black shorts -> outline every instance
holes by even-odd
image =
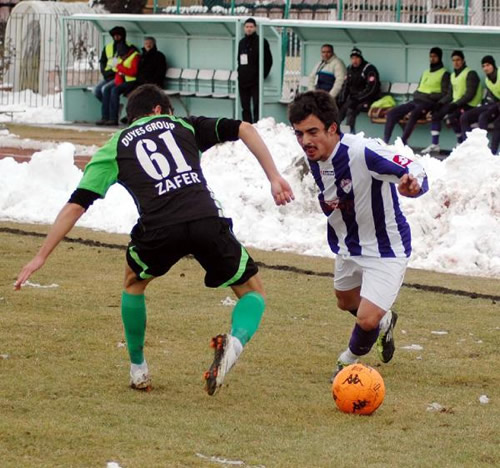
[[[246,250],[235,237],[232,231],[232,223],[230,219],[213,217],[171,225],[142,235],[137,228],[133,229],[126,256],[128,264],[139,280],[161,276],[168,272],[173,265],[186,255],[192,254],[205,270],[205,285],[212,288],[243,284],[256,274],[259,269]]]

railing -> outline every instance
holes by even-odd
[[[92,85],[100,80],[98,59],[103,46],[101,35],[92,22],[67,20],[67,40],[62,48],[62,34],[59,16],[52,14],[25,13],[10,15],[8,23],[0,22],[0,105],[26,104],[30,106],[46,106],[61,107],[61,54],[66,53],[66,86]],[[205,12],[221,14],[263,15],[274,17],[364,21],[394,21],[418,23],[460,24],[483,25],[500,25],[500,0],[293,0],[255,1],[241,0],[155,0],[152,9],[161,14],[166,8],[172,13],[180,12],[198,14]],[[285,94],[294,90],[300,78],[300,55],[301,43],[293,33],[284,34],[283,52],[285,58],[282,67]]]
[[[500,26],[500,0],[258,0],[254,1],[248,0],[149,0],[147,11],[154,13],[185,14],[249,15],[273,18],[319,20],[374,21],[414,23],[479,25]]]
[[[2,39],[0,43],[0,105],[7,106],[22,104],[32,107],[46,106],[61,107],[61,87],[62,79],[60,66],[62,53],[66,53],[67,72],[66,79],[67,86],[96,84],[100,77],[98,60],[102,46],[100,33],[91,22],[67,21],[67,41],[62,48],[62,33],[58,16],[53,14],[24,13],[11,15],[7,23],[0,23],[0,35],[3,29]]]
[[[10,15],[8,22],[4,24],[4,35],[1,43],[0,72],[0,104],[5,105],[23,103],[30,106],[45,105],[60,107],[60,62],[57,50],[57,45],[60,37],[58,29],[57,18],[53,15],[30,14]]]

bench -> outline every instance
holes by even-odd
[[[237,71],[222,69],[217,69],[169,68],[166,73],[165,88],[165,92],[170,96],[207,98],[220,99],[235,99],[235,92],[237,77]]]
[[[14,114],[26,112],[23,110],[0,110],[0,114],[3,114],[9,116],[11,120],[13,120]]]
[[[381,91],[383,95],[390,94],[396,102],[396,106],[406,103],[412,100],[413,94],[418,87],[418,83],[412,83],[396,82],[392,83],[388,82],[381,82]],[[372,123],[381,124],[386,124],[386,115],[394,107],[378,108],[371,107],[368,111],[368,115]],[[417,121],[417,124],[422,125],[428,124],[430,121],[430,113],[427,113],[425,117]],[[407,122],[409,117],[407,115],[398,121],[400,125],[405,125]]]
[[[289,93],[288,91],[288,96],[284,96],[278,101],[282,104],[288,105],[292,102],[296,94],[306,91],[308,88],[309,80],[309,76],[305,75],[299,78],[298,81],[292,82],[291,86],[288,87]],[[286,92],[285,88],[284,90],[285,94]],[[296,80],[296,78],[293,79]]]

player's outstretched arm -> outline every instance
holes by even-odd
[[[85,211],[83,207],[74,203],[67,203],[61,210],[58,215],[46,238],[38,252],[32,260],[24,266],[19,274],[13,289],[19,290],[24,282],[25,283],[31,275],[42,267],[50,254],[64,237],[72,228]]]
[[[271,184],[271,189],[274,200],[277,205],[284,205],[290,202],[294,199],[294,194],[289,184],[281,175],[275,165],[272,157],[266,145],[258,133],[252,125],[246,122],[242,122],[239,128],[239,137],[256,157]]]

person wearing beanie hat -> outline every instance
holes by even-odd
[[[244,30],[245,36],[239,41],[238,48],[238,82],[239,96],[242,108],[242,119],[247,122],[254,123],[259,120],[259,79],[260,75],[259,64],[259,37],[256,32],[256,22],[254,18],[248,18],[244,24]],[[263,44],[264,62],[263,77],[265,78],[269,75],[273,61],[268,39],[264,39]]]
[[[439,153],[440,150],[439,143],[442,121],[446,119],[447,124],[452,128],[456,135],[458,144],[463,141],[460,119],[463,113],[479,105],[482,97],[482,86],[477,72],[467,67],[464,55],[461,50],[454,50],[451,55],[454,70],[450,76],[451,88],[447,98],[449,102],[432,112],[431,129],[431,144],[423,150],[423,154],[430,153]]]
[[[363,56],[361,50],[358,48],[355,47],[351,50],[350,57],[358,57],[362,59],[363,59]]]
[[[380,95],[380,80],[378,71],[376,67],[365,60],[360,49],[354,47],[351,52],[350,56],[351,62],[347,69],[346,78],[338,100],[340,109],[339,113],[340,123],[345,119],[350,132],[355,132],[355,124],[357,116],[362,111],[366,112],[370,106]]]
[[[495,69],[496,67],[496,63],[494,57],[490,55],[487,55],[483,57],[481,61],[481,65],[488,64],[492,65]]]
[[[486,93],[482,101],[481,105],[464,112],[460,118],[460,125],[462,133],[462,139],[465,140],[467,132],[471,131],[473,125],[477,123],[479,128],[487,130],[490,123],[494,121],[499,115],[498,103],[500,102],[500,81],[498,78],[498,72],[495,60],[490,54],[482,58],[481,62],[483,71],[485,75]],[[498,149],[498,144],[495,151],[495,153]]]
[[[327,91],[334,99],[338,96],[342,88],[345,78],[346,68],[342,60],[335,55],[333,46],[330,44],[324,44],[321,48],[321,61],[316,64],[309,76],[308,87],[309,90],[320,89]]]
[[[450,74],[444,67],[442,60],[442,50],[438,47],[434,47],[430,49],[429,55],[430,67],[424,71],[420,79],[417,89],[413,95],[413,100],[395,107],[387,113],[384,131],[384,142],[389,143],[393,130],[397,123],[408,116],[408,119],[403,128],[402,141],[406,145],[418,121],[424,118],[430,112],[447,102],[450,85]]]
[[[94,94],[97,99],[102,102],[104,89],[107,86],[112,85],[116,71],[116,66],[120,60],[117,53],[117,49],[120,44],[128,44],[126,40],[126,28],[119,26],[115,26],[108,32],[113,39],[113,41],[106,44],[102,51],[101,56],[99,61],[100,65],[100,70],[103,78],[95,87],[93,91]]]
[[[440,62],[441,61],[442,61],[443,52],[441,48],[439,47],[432,47],[430,50],[430,54],[433,54],[437,56]]]

